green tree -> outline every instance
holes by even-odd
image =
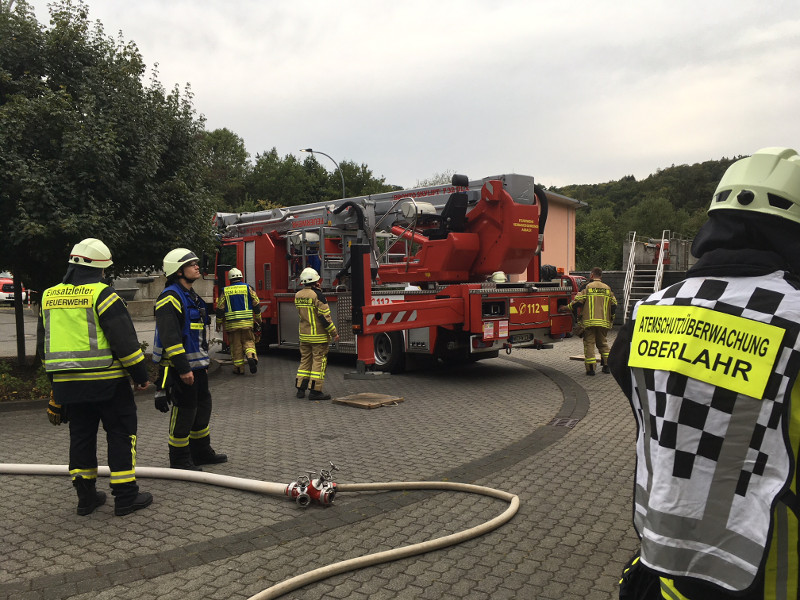
[[[240,211],[246,199],[246,182],[251,169],[249,161],[249,155],[245,147],[243,139],[226,128],[222,128],[204,134],[203,138],[205,153],[207,157],[207,170],[205,174],[205,181],[215,207],[221,211]]]
[[[61,0],[50,6],[51,27],[40,26],[26,0],[19,0],[12,10],[0,11],[0,148],[0,210],[4,216],[0,229],[4,244],[4,262],[31,287],[40,290],[61,279],[70,247],[84,237],[100,237],[113,251],[115,271],[157,268],[168,249],[184,245],[200,251],[211,248],[210,220],[212,207],[204,185],[203,120],[195,118],[190,90],[166,92],[154,75],[148,85],[143,84],[145,65],[135,43],[107,38],[100,23],[91,24],[83,1]]]
[[[619,269],[622,261],[622,239],[614,228],[615,219],[611,208],[602,208],[595,210],[591,210],[589,214],[581,215],[576,224],[576,269],[580,271],[587,271],[594,267],[599,267],[605,270]]]

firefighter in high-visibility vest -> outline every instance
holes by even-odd
[[[172,403],[169,431],[168,449],[171,469],[202,470],[199,465],[227,462],[227,455],[216,453],[211,446],[209,425],[212,409],[212,400],[208,384],[208,367],[211,361],[208,352],[207,327],[211,321],[205,302],[192,287],[201,276],[198,257],[190,249],[178,248],[168,252],[163,261],[163,269],[167,278],[165,287],[155,304],[156,324],[153,361],[160,364],[155,403],[157,410],[168,412]]]
[[[106,432],[110,485],[115,502],[115,515],[122,516],[149,506],[153,499],[150,493],[140,492],[135,475],[137,448],[137,414],[129,375],[138,390],[146,389],[149,384],[144,355],[125,303],[103,280],[104,269],[112,265],[111,252],[103,242],[94,238],[87,238],[76,244],[70,253],[68,269],[61,283],[44,291],[41,298],[36,349],[52,382],[52,393],[47,415],[54,426],[68,421],[70,433],[69,471],[78,496],[77,514],[85,517],[107,501],[105,493],[96,489],[98,471],[97,448],[98,427],[101,421]]]
[[[244,374],[244,366],[246,361],[252,374],[257,372],[258,360],[256,351],[254,330],[261,327],[260,299],[251,286],[243,281],[243,273],[237,268],[233,268],[228,271],[229,285],[224,287],[217,300],[216,306],[217,330],[223,322],[226,332],[235,374]]]
[[[633,522],[641,541],[641,549],[624,570],[619,598],[662,598],[674,600],[738,599],[757,600],[800,598],[798,467],[800,460],[800,166],[798,152],[787,148],[765,148],[730,165],[714,192],[706,220],[694,240],[691,253],[698,259],[684,280],[655,293],[636,304],[630,319],[618,333],[610,357],[610,369],[630,402],[637,427]]]
[[[575,297],[572,302],[564,307],[564,311],[570,311],[580,307],[583,330],[584,358],[586,374],[594,377],[596,361],[595,346],[600,353],[602,373],[609,373],[608,361],[610,349],[607,339],[607,334],[613,323],[617,302],[615,295],[609,286],[601,281],[602,275],[602,269],[596,267],[591,270],[589,283]]]
[[[308,400],[323,400],[330,399],[330,395],[322,391],[324,380],[330,341],[339,341],[339,336],[332,320],[327,300],[322,292],[319,273],[310,266],[301,271],[300,282],[304,287],[295,294],[295,302],[299,315],[299,335],[301,359],[296,378],[297,398],[304,398],[307,388],[309,392]]]

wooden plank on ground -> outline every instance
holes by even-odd
[[[404,401],[403,397],[372,393],[358,393],[352,395],[334,398],[332,401],[333,403],[368,409],[378,408],[384,406],[394,406]]]

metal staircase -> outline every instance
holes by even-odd
[[[624,289],[624,321],[627,322],[631,317],[634,306],[640,300],[661,289],[664,267],[664,254],[663,249],[667,247],[670,237],[670,230],[663,230],[658,257],[656,264],[636,264],[635,258],[636,238],[636,232],[629,233],[630,250],[627,265]]]

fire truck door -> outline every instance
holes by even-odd
[[[255,268],[255,241],[246,241],[244,245],[244,281],[249,284],[256,290],[256,276],[257,276]]]

